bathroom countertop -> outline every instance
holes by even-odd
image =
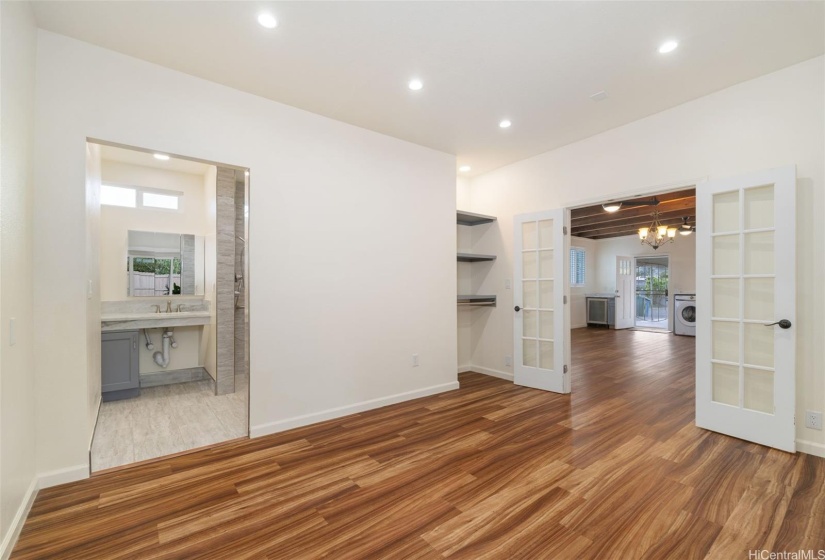
[[[101,328],[102,332],[112,331],[127,330],[205,325],[211,323],[211,312],[206,310],[166,313],[109,313],[101,315]]]

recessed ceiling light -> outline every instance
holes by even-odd
[[[591,100],[596,101],[596,102],[601,101],[607,98],[607,95],[605,91],[600,91],[598,92],[593,94],[589,96]]]
[[[262,13],[258,16],[257,20],[260,25],[268,29],[273,29],[277,27],[278,23],[274,16],[268,13]]]
[[[168,155],[159,153],[155,153],[154,155],[153,153],[153,157],[158,160],[165,161],[169,160],[171,158]]]
[[[459,167],[459,171],[462,172],[469,172],[471,169],[472,168],[468,165],[464,165]]]
[[[511,125],[512,124],[510,120],[505,120],[507,119],[500,121],[499,126],[501,128],[509,128]]]
[[[410,90],[417,91],[422,89],[423,88],[423,84],[420,80],[416,79],[414,79],[409,82],[408,86]]]
[[[249,170],[245,170],[245,176],[247,176],[248,177],[250,173]]]
[[[658,50],[660,54],[664,54],[669,53],[675,50],[678,46],[678,42],[674,40],[668,40],[661,45]]]
[[[620,202],[610,202],[602,205],[603,209],[607,212],[612,213],[616,212],[622,207],[622,203]]]

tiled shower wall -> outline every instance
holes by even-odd
[[[247,235],[245,224],[246,189],[246,181],[244,173],[236,172],[235,205],[235,247],[236,251],[235,270],[244,276],[243,288],[236,297],[237,304],[234,311],[234,360],[236,376],[248,373],[249,368],[247,347],[248,335],[248,324],[246,320],[246,291],[247,271],[245,266],[246,252],[245,247]],[[236,281],[235,286],[237,290],[240,286]]]
[[[217,285],[216,322],[217,366],[216,393],[220,395],[234,392],[234,371],[235,365],[234,346],[234,284],[235,262],[235,202],[236,184],[235,169],[217,168],[217,244],[216,275]]]
[[[240,290],[236,306],[235,291],[240,287],[235,278],[237,273],[246,276],[242,259],[246,236],[245,211],[246,185],[244,172],[218,167],[217,174],[217,308],[217,395],[235,392],[235,376],[246,374],[248,370],[247,334],[248,330],[245,311],[246,303],[246,289]]]

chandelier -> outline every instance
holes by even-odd
[[[652,223],[649,227],[643,227],[638,230],[639,237],[642,244],[646,244],[656,250],[663,245],[674,241],[678,228],[662,225],[659,219],[659,211],[657,210],[652,214],[654,219]]]

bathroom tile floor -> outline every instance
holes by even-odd
[[[215,396],[212,381],[200,381],[144,388],[139,398],[102,403],[93,440],[91,456],[93,472],[159,457],[246,436],[248,432],[248,375],[238,375],[236,379],[235,393]]]

